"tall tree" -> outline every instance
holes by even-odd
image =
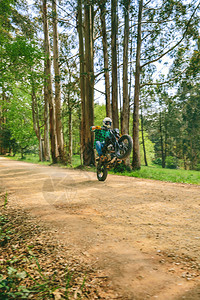
[[[110,87],[109,70],[108,51],[107,33],[106,28],[106,0],[101,1],[101,0],[99,2],[100,11],[101,25],[102,37],[103,49],[104,63],[104,67],[105,85],[106,103],[106,115],[111,118],[112,118],[111,104],[110,95]]]
[[[115,128],[119,128],[119,124],[118,107],[118,94],[117,67],[117,30],[118,26],[117,17],[117,0],[111,0],[111,43],[112,63],[112,113],[113,127]]]
[[[55,112],[55,106],[53,97],[52,84],[51,63],[51,53],[50,49],[49,32],[48,26],[47,9],[47,1],[43,0],[43,16],[44,38],[45,60],[45,74],[44,93],[45,103],[46,105],[48,102],[49,107],[49,114],[50,130],[51,152],[52,159],[53,163],[56,163],[58,154],[57,147],[56,125]]]
[[[61,77],[60,73],[59,56],[58,38],[57,19],[57,2],[56,0],[52,0],[52,5],[53,25],[53,60],[54,64],[55,82],[55,114],[57,142],[58,145],[59,159],[62,162],[64,162],[64,145],[62,128],[61,113]]]
[[[93,58],[94,44],[93,32],[94,22],[94,8],[92,3],[88,0],[84,4],[85,18],[85,48],[86,80],[85,85],[86,83],[85,96],[85,144],[83,156],[84,164],[87,165],[95,164],[94,151],[93,146],[94,140],[93,136],[90,131],[90,126],[92,126],[94,122],[94,56]]]
[[[122,134],[126,134],[129,133],[129,112],[130,108],[129,101],[128,82],[128,54],[129,34],[129,18],[130,4],[130,0],[124,0],[124,21],[125,19],[124,32],[123,51],[123,105],[121,121],[121,128]]]
[[[143,0],[140,0],[139,3],[138,23],[137,36],[137,40],[136,61],[135,82],[134,98],[134,102],[133,123],[133,156],[132,165],[133,169],[140,169],[141,165],[140,160],[140,155],[139,134],[139,105],[140,85],[140,78],[141,68],[140,64],[141,46],[142,43],[141,32],[142,12],[143,8]]]
[[[39,112],[37,100],[35,87],[34,82],[33,80],[32,82],[32,89],[31,93],[32,103],[32,110],[33,126],[35,133],[39,143],[39,160],[42,161],[44,160],[44,156],[43,147],[41,131],[39,119]]]
[[[77,13],[77,27],[79,38],[79,50],[80,70],[80,84],[81,104],[81,160],[83,163],[83,153],[85,152],[84,147],[85,149],[85,121],[86,123],[85,114],[85,59],[84,46],[83,27],[82,5],[82,0],[78,0]]]

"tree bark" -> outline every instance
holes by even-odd
[[[84,165],[95,165],[94,149],[93,148],[94,138],[90,131],[90,126],[94,125],[94,82],[93,49],[93,13],[94,15],[93,9],[93,5],[91,5],[90,1],[86,1],[85,6],[85,50],[86,72],[86,77],[85,112],[85,146],[83,155]]]
[[[141,45],[142,41],[141,36],[141,26],[142,16],[143,4],[143,0],[140,0],[139,3],[138,23],[137,36],[137,42],[136,63],[135,84],[134,98],[134,102],[133,123],[133,156],[132,165],[133,169],[140,169],[141,167],[140,155],[139,134],[139,105],[140,85],[140,78],[141,68],[140,63]]]
[[[47,8],[47,1],[43,0],[43,15],[44,35],[44,46],[46,58],[45,59],[45,101],[48,101],[49,107],[49,111],[50,131],[51,151],[51,154],[53,163],[56,163],[58,154],[57,147],[56,127],[55,116],[55,107],[53,97],[52,85],[51,66],[51,57],[50,48],[49,33],[48,29]]]
[[[78,5],[77,9],[78,13],[77,20],[77,28],[79,36],[79,49],[80,69],[80,82],[81,102],[81,126],[80,130],[81,146],[81,162],[83,162],[83,154],[85,151],[85,57],[84,50],[83,31],[82,11],[82,0],[78,0]]]
[[[130,0],[125,0],[124,5],[124,17],[125,21],[124,32],[124,40],[123,59],[123,105],[121,123],[121,130],[122,134],[128,134],[129,132],[129,108],[130,110],[129,102],[128,83],[128,53],[129,33],[129,16],[130,4]]]
[[[105,85],[106,103],[106,116],[112,118],[111,106],[110,93],[110,85],[109,72],[108,53],[107,32],[106,34],[106,22],[105,18],[106,14],[106,0],[100,1],[99,3],[100,9],[101,26],[102,36],[103,49],[104,63],[104,69]]]
[[[117,42],[116,44],[117,36],[117,30],[118,26],[117,21],[117,16],[116,12],[117,8],[117,0],[111,0],[111,34],[112,38],[111,41],[112,65],[112,113],[113,127],[115,128],[119,128],[119,124],[118,107],[118,98],[117,77]]]
[[[44,156],[42,144],[42,140],[40,128],[39,121],[39,115],[37,101],[34,86],[32,83],[32,95],[31,93],[32,99],[32,113],[33,123],[33,127],[39,143],[39,160],[42,161],[44,160]]]
[[[57,141],[59,156],[59,160],[63,163],[65,159],[64,156],[64,145],[62,128],[61,113],[61,89],[60,76],[59,55],[58,39],[57,20],[57,2],[56,0],[52,0],[52,4],[53,22],[53,60],[54,64],[55,82],[55,109],[56,129]]]
[[[148,166],[146,152],[145,142],[144,133],[144,128],[143,115],[141,110],[141,126],[142,138],[142,142],[143,148],[144,158],[145,166]]]
[[[160,139],[161,150],[162,162],[162,168],[165,168],[166,160],[165,150],[164,143],[163,135],[162,122],[162,114],[160,111],[159,118],[159,123]]]
[[[6,95],[6,89],[3,85],[2,90],[2,107],[0,104],[0,130],[3,134],[4,129],[5,131],[6,119],[5,114],[7,110],[6,102],[9,100],[5,98],[7,98]],[[5,155],[7,151],[7,149],[3,148],[0,143],[1,148],[0,149],[0,154],[1,154]]]
[[[47,96],[47,89],[46,82],[44,82],[44,115],[44,157],[45,161],[50,161],[50,153],[49,136],[49,106]]]
[[[69,135],[68,144],[68,162],[71,166],[72,162],[72,156],[73,150],[72,145],[73,147],[72,142],[73,142],[72,137],[72,110],[70,106],[69,105],[68,118],[69,116],[68,121],[68,131]]]

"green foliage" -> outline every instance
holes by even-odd
[[[41,59],[43,54],[41,50],[40,51],[34,40],[29,41],[23,36],[17,36],[14,40],[9,43],[5,45],[5,49],[6,53],[9,58],[10,62],[10,69],[13,74],[15,74],[15,78],[18,80],[23,81],[25,76],[28,80],[29,79],[34,76],[33,80],[37,82],[37,73],[39,73],[41,78],[41,71],[42,73],[41,66]]]
[[[167,156],[165,161],[166,163],[166,167],[170,169],[176,169],[178,166],[177,158],[171,156]]]
[[[30,96],[26,93],[19,89],[15,89],[12,97],[7,105],[7,111],[6,113],[7,121],[6,125],[7,129],[11,132],[12,140],[13,138],[16,142],[21,151],[25,151],[24,150],[29,148],[29,150],[32,146],[37,145],[37,139],[34,132],[33,127],[32,119],[31,102]]]
[[[6,191],[4,198],[4,208],[6,208],[8,201],[8,195]]]
[[[142,178],[149,179],[164,181],[179,183],[184,183],[195,184],[199,185],[200,183],[200,172],[196,171],[190,171],[179,169],[164,169],[160,167],[156,167],[152,166],[150,167],[146,167],[142,166],[140,170],[136,171],[121,173],[118,174],[126,176]]]
[[[146,153],[147,163],[150,164],[151,164],[155,156],[155,153],[154,144],[150,139],[147,132],[145,130],[144,132],[144,140]],[[140,145],[140,152],[141,164],[143,165],[145,164],[144,159],[144,152],[142,142],[142,136],[141,131],[139,135]]]
[[[161,167],[162,163],[162,159],[160,158],[155,158],[157,159],[153,159],[152,162],[157,165],[160,165]]]
[[[149,122],[145,124],[145,142],[148,164],[154,157],[165,160],[165,156],[177,157],[184,161],[186,165],[193,169],[200,163],[199,138],[199,131],[200,127],[199,118],[200,111],[199,104],[199,51],[200,47],[199,36],[199,18],[198,9],[194,15],[197,4],[193,1],[171,1],[150,2],[146,3],[142,23],[146,26],[141,30],[144,32],[141,57],[143,65],[141,75],[141,92],[144,109],[144,116]],[[31,122],[31,100],[19,91],[20,88],[30,94],[34,88],[39,109],[39,126],[43,135],[44,118],[43,114],[44,104],[42,100],[43,82],[43,67],[44,57],[41,42],[41,25],[40,6],[36,0],[33,6],[26,1],[0,0],[0,67],[1,71],[0,86],[0,124],[8,105],[6,128],[0,128],[1,145],[7,149],[16,149],[16,145],[22,149],[27,149],[37,145]],[[73,153],[80,153],[80,130],[81,108],[80,102],[78,58],[75,54],[78,48],[76,26],[76,20],[72,18],[68,25],[64,20],[64,11],[71,17],[76,10],[75,2],[70,4],[65,2],[65,10],[63,10],[62,4],[57,7],[58,15],[62,17],[59,28],[62,26],[62,32],[59,32],[59,45],[63,102],[62,107],[62,116],[65,145],[67,150],[70,140],[69,115],[72,114]],[[174,62],[168,76],[176,79],[169,83],[163,89],[160,85],[155,88],[144,88],[146,83],[163,81],[165,76],[158,78],[157,73],[164,64],[164,57]],[[99,40],[95,43],[94,60],[95,84],[99,79],[103,69],[102,46]],[[95,118],[94,125],[102,125],[102,121],[106,114],[105,105],[99,105],[95,104],[94,111]],[[123,57],[122,53],[123,29],[119,27],[119,59],[118,66],[122,65]],[[131,3],[130,20],[136,19],[138,12],[138,4]],[[96,10],[94,31],[96,36],[100,34],[99,17],[98,10]],[[130,40],[136,43],[137,39],[135,27],[130,24]],[[162,55],[179,40],[181,41],[180,45],[169,52],[167,57]],[[178,94],[173,99],[167,92],[170,88]],[[120,19],[123,13],[123,5],[120,5],[118,13]],[[107,10],[109,5],[106,9],[106,22],[109,23],[110,14]],[[144,153],[141,145],[141,161],[144,165]],[[108,52],[110,48],[110,34],[108,34]],[[131,62],[135,60],[135,50],[133,50]],[[19,119],[13,109],[14,105],[19,113]],[[132,114],[130,120],[130,132],[132,132]],[[32,13],[27,13],[31,5],[32,10],[37,9]],[[134,65],[130,66],[130,74],[134,69]],[[131,93],[133,97],[133,90],[130,86]],[[25,112],[22,118],[22,108]]]
[[[0,129],[0,143],[2,148],[8,152],[10,152],[12,150],[14,154],[16,153],[18,145],[17,144],[15,140],[15,139],[12,138],[11,131],[7,128],[6,127],[4,124]]]
[[[95,104],[94,107],[94,125],[101,126],[104,124],[102,123],[104,118],[106,117],[106,106],[104,105]]]
[[[39,161],[39,159],[38,154],[30,154],[29,152],[27,155],[25,150],[25,156],[23,157],[23,161],[44,165],[51,165],[52,161],[51,160],[47,162],[48,161]],[[21,161],[22,159],[21,155],[19,154],[14,155],[16,156],[9,156],[8,155],[9,159],[15,160],[17,160]]]
[[[123,160],[122,162],[116,165],[113,170],[115,172],[113,173],[118,173],[131,172],[131,170],[130,166],[125,164]]]
[[[200,171],[200,164],[197,164],[195,167],[196,172],[197,171]]]
[[[2,247],[6,245],[10,239],[10,234],[11,232],[9,228],[7,228],[6,224],[8,223],[8,219],[3,215],[0,215],[0,246]],[[5,206],[5,203],[4,204]]]
[[[7,300],[8,299],[27,299],[27,298],[30,293],[30,291],[24,286],[22,286],[20,285],[22,280],[27,276],[26,272],[24,271],[21,272],[16,269],[12,267],[8,267],[7,270],[7,277],[0,275],[0,291],[2,298],[3,299]]]
[[[1,0],[0,3],[0,43],[1,45],[10,38],[10,36],[9,31],[11,30],[11,26],[10,17],[12,13],[12,5],[13,5],[15,1],[13,0]]]

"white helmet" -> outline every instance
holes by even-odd
[[[107,117],[105,118],[104,118],[103,122],[103,126],[109,129],[109,127],[110,129],[112,125],[112,121],[111,118]]]

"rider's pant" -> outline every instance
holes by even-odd
[[[102,154],[102,149],[104,146],[105,142],[96,141],[95,146],[99,156],[103,155]]]

